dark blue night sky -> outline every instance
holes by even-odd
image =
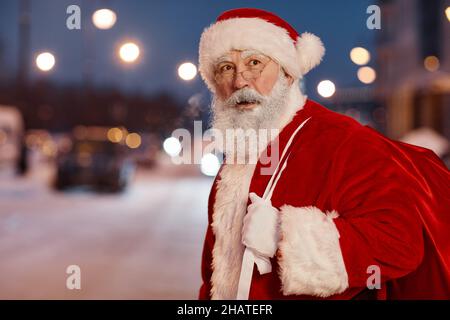
[[[164,1],[124,0],[101,1],[87,0],[32,0],[31,54],[47,49],[56,54],[57,62],[54,71],[44,76],[58,83],[74,84],[82,81],[83,62],[87,56],[93,59],[93,80],[96,86],[118,86],[124,89],[152,94],[157,91],[162,90],[173,92],[178,99],[185,99],[198,92],[206,93],[206,88],[199,77],[188,83],[179,79],[177,75],[177,67],[181,62],[190,61],[196,63],[199,38],[203,28],[209,25],[224,10],[239,7],[256,7],[274,12],[284,18],[300,32],[308,31],[320,36],[327,50],[322,64],[305,77],[307,93],[311,98],[317,98],[315,87],[320,80],[327,79],[333,80],[338,87],[360,86],[356,76],[357,67],[349,60],[349,50],[355,46],[365,46],[373,53],[373,40],[377,33],[366,28],[367,6],[374,3],[368,0],[266,1],[229,1],[207,0],[183,1],[168,0]],[[1,70],[4,79],[10,79],[14,76],[17,63],[18,41],[18,0],[0,0],[0,42],[3,48],[6,70]],[[132,38],[139,42],[143,52],[139,65],[126,68],[117,62],[115,56],[117,43],[126,38]],[[91,20],[92,11],[102,7],[107,7],[116,11],[118,18],[116,25],[111,29],[105,31],[94,29]],[[81,7],[82,21],[83,25],[82,30],[68,30],[65,23],[67,18],[66,7],[74,3]],[[32,80],[43,76],[33,67],[31,73]]]

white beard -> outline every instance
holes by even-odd
[[[217,96],[214,96],[212,107],[212,128],[220,132],[223,140],[223,150],[229,163],[230,159],[234,163],[256,163],[258,156],[265,148],[269,142],[277,136],[283,124],[281,120],[286,117],[285,115],[290,112],[289,95],[291,87],[286,76],[281,71],[279,77],[269,96],[262,96],[253,89],[245,88],[235,92],[232,96],[225,101],[220,100]],[[259,102],[257,106],[248,110],[244,109],[240,109],[235,106],[236,101],[245,100],[255,100]],[[254,132],[253,136],[249,137],[248,132]],[[296,81],[293,85],[297,85]]]
[[[254,163],[235,164],[229,162],[229,153],[233,157],[233,150],[226,150],[226,162],[222,168],[218,181],[216,197],[214,205],[212,226],[215,237],[215,242],[213,252],[213,271],[211,279],[212,289],[212,299],[234,299],[237,293],[243,253],[245,248],[242,243],[242,222],[247,210],[248,193],[255,167]],[[213,128],[218,130],[224,137],[226,129],[236,129],[240,128],[244,130],[273,129],[281,130],[285,125],[291,121],[294,115],[305,103],[306,97],[301,94],[297,79],[290,87],[286,78],[282,76],[275,85],[270,95],[256,109],[246,110],[240,110],[233,106],[226,106],[226,102],[221,101],[215,97],[213,104]],[[252,99],[256,97],[255,93],[249,94],[245,98]],[[240,148],[244,144],[237,143]]]

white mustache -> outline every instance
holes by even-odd
[[[243,88],[233,93],[223,104],[227,107],[231,107],[241,102],[247,101],[251,101],[257,103],[261,103],[265,101],[267,97],[265,97],[254,90],[250,88]]]

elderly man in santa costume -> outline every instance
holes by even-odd
[[[203,252],[200,299],[450,299],[450,173],[437,156],[428,150],[391,140],[348,117],[335,113],[308,99],[299,91],[299,79],[320,63],[325,51],[319,38],[309,33],[298,34],[296,30],[280,17],[262,10],[245,8],[224,12],[201,36],[199,52],[199,71],[213,95],[213,128],[223,132],[228,129],[280,129],[276,144],[268,144],[266,150],[270,155],[275,145],[279,150],[277,164],[271,175],[263,174],[261,170],[273,164],[259,161],[255,164],[225,161],[214,182],[209,200],[209,220]],[[224,150],[226,159],[235,159],[233,150]]]

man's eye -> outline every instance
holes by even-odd
[[[251,59],[253,60],[250,60],[249,64],[251,65],[249,66],[257,66],[262,63],[261,62],[261,61],[255,59]]]
[[[220,72],[228,72],[233,69],[232,66],[228,65],[225,65],[220,68]]]

